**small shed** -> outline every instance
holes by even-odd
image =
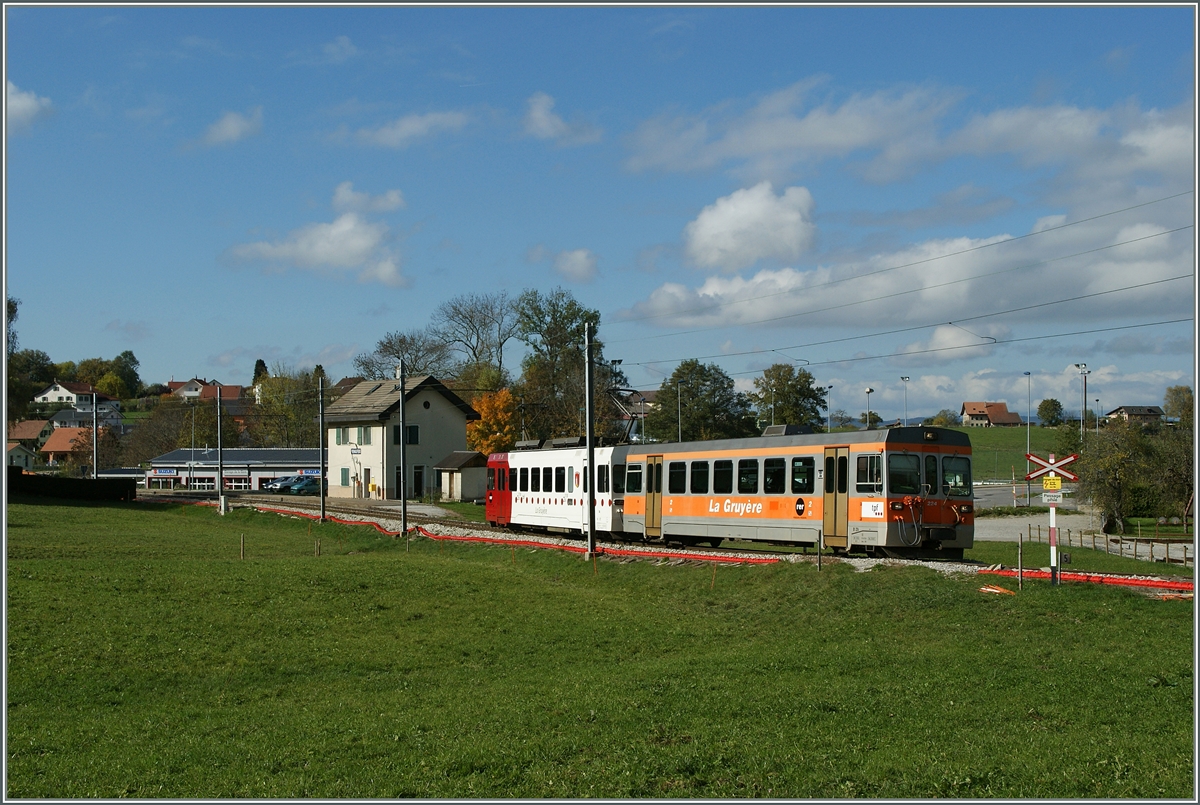
[[[8,441],[7,446],[8,466],[18,466],[26,470],[32,470],[37,460],[37,455],[32,451],[18,441]]]
[[[438,473],[442,499],[449,501],[471,501],[483,499],[486,491],[486,477],[487,457],[476,451],[454,451],[435,465],[434,469]]]

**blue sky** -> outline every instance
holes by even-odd
[[[1160,404],[1167,385],[1194,384],[1195,236],[1195,21],[1192,7],[806,8],[6,7],[5,275],[8,293],[20,299],[20,343],[64,362],[134,350],[147,383],[198,376],[248,384],[256,358],[297,368],[321,363],[336,380],[385,333],[424,326],[437,305],[460,293],[562,287],[602,314],[600,337],[638,388],[656,388],[682,358],[720,364],[744,389],[769,364],[791,360],[833,387],[831,406],[861,413],[871,386],[871,407],[889,420],[909,413],[922,416],[972,400],[1005,401],[1016,411],[1051,396],[1078,413],[1082,391],[1077,363],[1087,363],[1089,406]],[[510,369],[519,374],[520,350],[509,345]]]

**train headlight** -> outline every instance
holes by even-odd
[[[960,507],[960,511],[965,514],[969,514],[973,512],[973,506],[969,504],[965,504]]]
[[[890,504],[890,509],[896,511],[902,511],[904,507],[900,501],[892,501]]]

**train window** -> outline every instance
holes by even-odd
[[[642,465],[638,464],[632,464],[627,466],[624,479],[625,483],[625,492],[635,494],[641,493],[642,489]]]
[[[836,478],[835,463],[835,459],[831,454],[825,457],[825,464],[824,477],[825,485],[824,492],[831,495],[835,489]]]
[[[812,494],[814,490],[814,471],[815,467],[813,458],[801,457],[792,459],[791,494]]]
[[[686,492],[686,462],[670,462],[668,470],[668,494],[682,494]]]
[[[605,493],[609,492],[609,469],[608,465],[600,465],[597,469],[597,493]]]
[[[876,454],[858,456],[856,460],[856,493],[878,493],[882,491],[881,455]]]
[[[847,493],[848,487],[848,457],[843,455],[837,457],[837,494],[843,494]]]
[[[733,490],[733,465],[731,460],[720,460],[714,462],[713,469],[713,490],[714,494],[730,494]]]
[[[661,462],[653,465],[652,471],[653,479],[649,478],[652,470],[648,469],[647,486],[647,492],[652,491],[661,494],[662,490],[662,482],[663,470]]]
[[[757,459],[743,459],[738,461],[738,490],[739,494],[755,494],[758,492],[759,480],[759,463]]]
[[[574,474],[573,467],[569,466],[566,471],[566,482],[567,486],[566,490],[569,494],[574,492]],[[584,490],[586,493],[586,488]]]
[[[554,467],[554,491],[557,493],[562,493],[566,492],[566,467]]]
[[[896,495],[902,494],[907,495],[920,493],[920,459],[918,455],[898,454],[891,454],[888,458],[888,486],[889,494]]]
[[[530,491],[537,492],[541,492],[541,473],[540,468],[534,467],[530,474]]]
[[[709,488],[709,463],[706,461],[693,461],[691,464],[691,478],[690,491],[694,494],[708,494]]]
[[[487,468],[486,489],[489,490],[495,490],[496,487],[495,482],[496,470],[493,468]]]
[[[763,470],[763,493],[768,494],[784,494],[787,490],[786,460],[781,458],[764,459]]]
[[[508,473],[508,487],[509,491],[518,491],[518,472],[517,468],[509,468]]]
[[[972,482],[969,458],[958,456],[947,456],[942,459],[943,493],[951,497],[970,497],[972,493]]]
[[[626,491],[625,482],[625,465],[618,464],[612,466],[612,489],[614,494],[622,494]]]
[[[519,491],[529,491],[529,477],[528,468],[523,467],[519,469]]]
[[[938,476],[937,456],[933,455],[925,455],[925,474],[924,479],[925,487],[922,491],[926,494],[937,494],[940,487]]]
[[[553,491],[553,467],[542,467],[542,491],[548,493]]]

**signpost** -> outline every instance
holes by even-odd
[[[1063,468],[1068,464],[1075,462],[1078,458],[1078,454],[1072,454],[1056,461],[1054,453],[1049,454],[1049,460],[1028,452],[1025,457],[1039,467],[1025,476],[1027,481],[1039,477],[1043,477],[1043,502],[1049,505],[1050,513],[1049,536],[1051,567],[1051,585],[1059,585],[1059,573],[1057,543],[1056,512],[1057,504],[1062,502],[1062,478],[1078,482],[1078,476]]]

